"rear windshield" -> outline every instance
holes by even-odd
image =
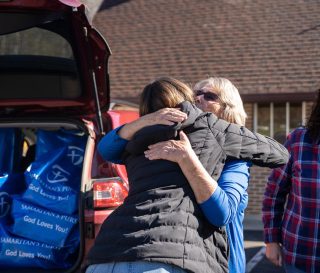
[[[0,36],[0,55],[33,55],[57,57],[70,59],[74,59],[74,58],[71,46],[67,40],[58,34],[41,28],[36,27],[34,28],[25,30],[10,34]]]
[[[1,86],[0,99],[73,99],[81,96],[81,87],[78,72],[77,65],[71,44],[72,39],[71,32],[68,28],[68,23],[61,18],[52,21],[48,20],[44,23],[37,23],[37,26],[31,27],[29,22],[35,21],[33,17],[35,15],[30,15],[30,20],[24,17],[20,24],[15,25],[10,29],[0,27],[0,78]],[[17,16],[15,13],[10,16]],[[7,13],[5,18],[9,18]],[[16,19],[13,24],[17,23]],[[0,21],[2,16],[0,13]]]

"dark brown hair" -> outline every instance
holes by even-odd
[[[314,106],[309,119],[306,126],[308,130],[310,136],[313,140],[314,142],[318,142],[320,137],[320,88],[318,91],[318,95],[317,100]]]
[[[181,102],[185,101],[194,102],[194,98],[192,89],[184,83],[176,79],[169,77],[163,77],[154,81],[146,86],[145,87],[140,97],[139,111],[141,116],[154,112],[160,109],[168,107],[171,108],[178,106]]]

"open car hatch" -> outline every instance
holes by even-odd
[[[1,3],[0,10],[0,112],[2,118],[43,116],[48,117],[66,117],[71,118],[98,115],[99,129],[103,131],[101,112],[108,109],[110,100],[110,95],[108,70],[108,59],[111,54],[109,47],[103,37],[89,23],[85,14],[85,7],[82,5],[78,7],[66,5],[58,0],[38,0],[34,1],[26,0],[14,0]]]

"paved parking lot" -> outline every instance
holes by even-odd
[[[285,271],[281,268],[274,265],[266,259],[264,254],[265,250],[263,240],[263,232],[259,230],[244,230],[246,258],[247,262],[246,273],[284,273]]]

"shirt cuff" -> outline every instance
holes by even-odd
[[[264,228],[264,242],[267,243],[271,243],[275,242],[278,243],[282,243],[281,228]]]
[[[121,138],[118,134],[119,130],[122,129],[122,128],[125,124],[122,125],[114,129],[112,132],[115,136],[116,139],[117,137],[117,139],[125,141],[127,144],[128,140]]]
[[[219,186],[215,189],[215,190],[213,194],[205,201],[200,204],[200,206],[201,206],[207,207],[209,204],[209,208],[211,206],[212,202],[216,202],[221,198],[222,190]]]

